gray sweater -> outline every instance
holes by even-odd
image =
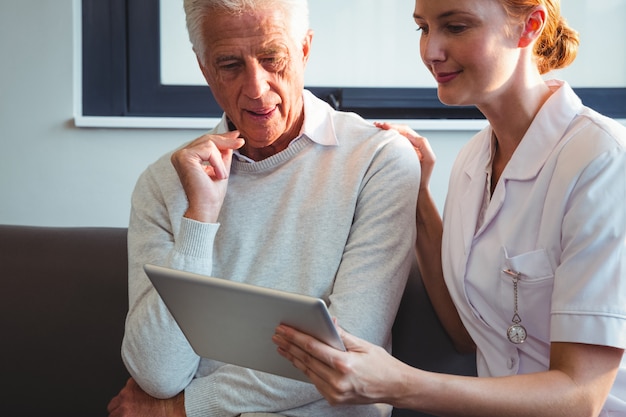
[[[408,141],[395,132],[380,130],[353,114],[337,112],[305,90],[305,119],[302,135],[283,151],[262,161],[251,163],[233,158],[226,198],[217,224],[205,224],[182,218],[188,203],[168,153],[146,169],[138,181],[132,197],[132,209],[129,227],[129,310],[122,350],[124,363],[142,388],[155,397],[169,398],[184,390],[187,416],[236,416],[245,412],[275,412],[290,416],[387,416],[392,409],[385,405],[331,407],[312,385],[198,357],[193,351],[142,270],[143,264],[150,263],[324,298],[342,327],[353,334],[390,349],[391,329],[412,261],[415,236],[415,208],[420,175],[418,159]],[[214,132],[226,131],[223,120]]]

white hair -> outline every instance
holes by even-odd
[[[281,9],[290,22],[290,32],[295,42],[299,43],[303,41],[306,36],[309,29],[309,13],[307,0],[184,0],[183,4],[186,16],[186,22],[189,38],[196,53],[202,61],[206,53],[204,44],[203,31],[203,25],[205,20],[211,11],[218,10],[234,14],[239,14],[250,11],[258,10],[262,8],[267,9]]]

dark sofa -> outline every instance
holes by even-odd
[[[0,225],[0,317],[2,328],[0,347],[2,386],[0,393],[0,409],[3,415],[14,417],[25,416],[29,417],[42,416],[88,417],[107,416],[106,405],[125,383],[129,376],[120,359],[120,348],[127,305],[127,260],[125,228],[90,228],[84,227],[64,228]],[[474,357],[455,353],[439,324],[425,295],[416,269],[413,270],[394,328],[394,354],[405,362],[429,370],[474,375]],[[407,410],[394,410],[394,417],[424,416]]]

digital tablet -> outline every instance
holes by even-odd
[[[340,350],[345,350],[325,303],[322,299],[203,275],[147,264],[144,270],[194,350],[199,356],[302,381],[309,382],[308,378],[277,352],[277,346],[271,341],[276,328],[281,323],[291,326],[311,335]]]

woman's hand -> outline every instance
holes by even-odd
[[[421,177],[420,190],[427,189],[429,185],[431,175],[433,171],[436,160],[436,156],[433,151],[427,139],[416,132],[406,125],[375,122],[374,124],[381,129],[388,130],[396,130],[410,141],[414,148],[420,161],[421,169]]]
[[[403,370],[409,367],[394,358],[384,349],[352,335],[337,327],[346,348],[345,352],[333,348],[306,334],[285,325],[279,325],[272,340],[278,345],[278,352],[293,363],[293,365],[305,373],[323,396],[332,405],[349,404],[392,403],[393,399],[391,394],[401,394],[402,388],[396,388],[395,381],[401,381]]]

